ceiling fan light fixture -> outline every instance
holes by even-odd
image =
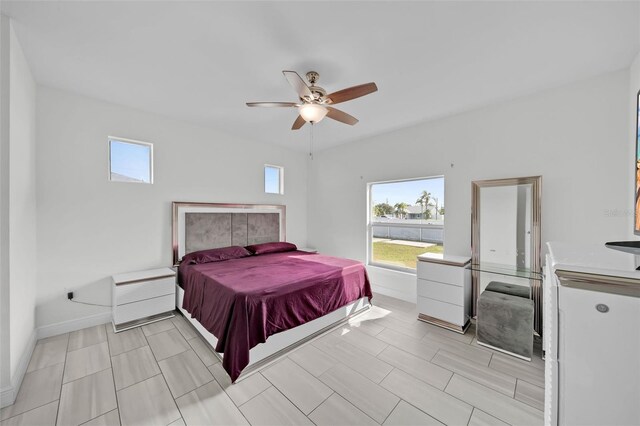
[[[307,122],[314,124],[319,122],[326,116],[328,112],[327,108],[321,105],[313,103],[307,103],[300,106],[299,111],[300,116]]]
[[[247,107],[283,107],[298,108],[298,115],[290,130],[298,130],[307,122],[313,124],[318,123],[326,116],[333,120],[352,126],[358,123],[358,119],[334,107],[334,105],[370,94],[379,90],[374,82],[351,87],[327,94],[326,90],[316,85],[320,74],[312,70],[306,74],[309,85],[297,72],[284,70],[283,74],[295,91],[298,97],[298,103],[290,102],[248,102]]]

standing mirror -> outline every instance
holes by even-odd
[[[492,291],[498,285],[498,292],[509,288],[511,293],[534,300],[533,329],[540,334],[542,328],[541,265],[541,176],[477,181],[472,182],[472,258],[473,316],[477,315],[478,299],[491,283]]]

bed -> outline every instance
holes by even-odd
[[[176,306],[215,350],[232,381],[243,378],[292,349],[364,312],[370,307],[371,291],[365,268],[360,262],[298,250],[285,243],[270,243],[285,240],[285,207],[274,205],[241,205],[174,202],[173,207],[173,246],[174,264],[185,258],[178,270],[177,295]],[[213,261],[202,254],[224,253],[223,261]],[[245,245],[254,252],[243,254]],[[219,249],[234,245],[235,249]]]

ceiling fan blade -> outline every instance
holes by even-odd
[[[374,82],[368,83],[344,89],[330,94],[325,97],[329,99],[331,104],[337,104],[364,96],[377,91],[378,89]]]
[[[245,104],[249,107],[294,107],[299,106],[295,103],[291,102],[248,102]]]
[[[297,130],[301,128],[306,122],[302,117],[303,116],[298,115],[298,116],[294,123],[293,124],[291,129],[293,130]]]
[[[355,125],[359,120],[352,116],[342,111],[335,108],[330,107],[326,107],[328,110],[327,117],[343,123],[351,125]]]
[[[294,89],[300,98],[309,97],[313,96],[308,86],[298,73],[294,71],[288,71],[284,70],[286,71],[282,71],[285,77]]]

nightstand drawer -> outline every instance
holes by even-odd
[[[418,296],[417,306],[419,314],[424,314],[431,317],[446,321],[459,326],[466,324],[467,318],[463,307],[420,296]]]
[[[465,288],[449,284],[444,284],[428,280],[418,279],[417,288],[418,296],[421,296],[453,304],[460,306],[464,306],[464,289]]]
[[[169,311],[173,311],[175,308],[175,294],[173,293],[162,296],[149,299],[116,306],[113,307],[113,321],[115,325],[120,324],[146,317]]]
[[[149,280],[141,282],[135,282],[117,285],[114,286],[115,298],[115,304],[120,305],[166,295],[173,295],[175,291],[175,276],[171,276],[153,280]]]
[[[463,286],[465,281],[465,276],[468,272],[468,270],[462,267],[454,266],[423,261],[417,261],[417,277],[423,279],[459,286]]]

